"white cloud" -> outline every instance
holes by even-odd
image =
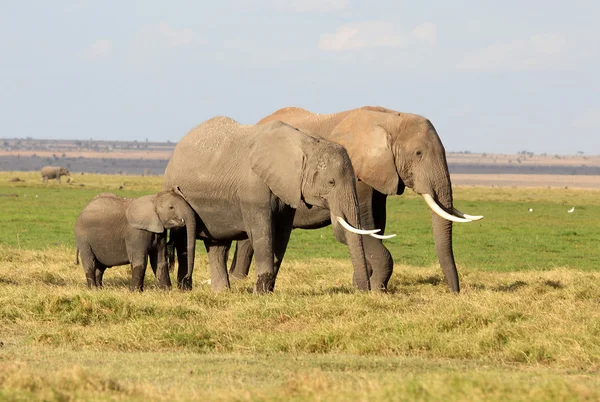
[[[571,44],[565,35],[560,33],[549,33],[532,36],[526,39],[519,39],[509,42],[495,44],[466,56],[458,65],[458,69],[473,71],[495,71],[504,70],[515,71],[538,70],[560,70],[573,68],[572,61],[569,56],[571,50]]]
[[[430,22],[426,22],[419,25],[413,29],[412,34],[417,38],[424,41],[428,42],[433,45],[435,45],[437,40],[436,29],[436,25]]]
[[[364,22],[350,23],[340,26],[335,33],[326,33],[321,35],[319,42],[319,48],[323,50],[332,51],[342,51],[353,50],[371,47],[407,47],[408,41],[397,29],[392,23],[381,21],[366,21]]]
[[[339,11],[348,8],[349,4],[349,0],[272,0],[272,3],[277,10],[282,12],[299,13],[327,13]]]
[[[94,42],[91,46],[84,50],[83,54],[86,59],[94,61],[109,58],[112,52],[112,45],[111,41],[102,39],[104,40],[98,40]]]

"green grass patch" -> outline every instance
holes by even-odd
[[[466,212],[485,215],[484,220],[467,224],[454,224],[454,249],[458,267],[497,271],[542,270],[560,267],[594,270],[600,265],[600,254],[596,251],[600,238],[600,191],[558,189],[488,188],[457,188],[455,192],[455,206]],[[0,173],[0,194],[15,194],[19,197],[0,197],[0,218],[5,228],[0,234],[0,246],[40,250],[59,245],[74,247],[73,225],[78,214],[88,201],[100,192],[109,191],[125,196],[134,197],[160,191],[162,178],[107,175],[91,175],[75,176],[72,183],[42,185],[36,173],[18,174],[27,180],[23,183],[8,183],[9,177],[14,177],[15,173]],[[409,191],[404,196],[389,197],[387,209],[388,219],[386,233],[398,233],[397,237],[385,241],[396,263],[414,266],[429,266],[437,264],[432,233],[430,211],[421,198]],[[294,230],[286,255],[286,260],[321,258],[349,259],[348,250],[334,239],[330,226],[319,230]],[[574,205],[575,213],[566,213]]]

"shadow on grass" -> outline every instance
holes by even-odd
[[[18,284],[20,283],[15,280],[7,278],[0,277],[0,284],[9,285],[20,285]]]
[[[359,291],[351,287],[344,285],[335,286],[321,289],[310,289],[302,291],[299,294],[303,296],[318,296],[340,294],[351,294]]]
[[[561,289],[565,287],[560,281],[547,280],[543,282],[543,284],[554,289]]]
[[[527,284],[527,283],[523,281],[519,280],[516,281],[509,284],[496,286],[497,287],[492,288],[493,291],[502,292],[514,292],[521,288],[528,285]]]

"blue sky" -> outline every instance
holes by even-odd
[[[427,116],[436,127],[447,151],[514,153],[523,150],[564,154],[600,154],[600,7],[598,1],[488,1],[423,1],[339,0],[107,1],[66,1],[0,0],[0,138],[22,137],[80,139],[178,141],[190,128],[216,115],[226,115],[248,125],[284,106],[299,106],[318,113],[329,113],[366,105],[377,105]]]

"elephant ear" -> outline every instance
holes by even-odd
[[[187,203],[187,199],[182,192],[179,186],[174,186],[169,190],[184,199]]]
[[[137,198],[132,201],[126,210],[126,217],[129,224],[134,228],[148,231],[156,233],[164,233],[164,227],[156,212],[154,202],[156,195],[150,195]]]
[[[301,201],[301,195],[302,178],[305,159],[303,148],[303,141],[308,141],[309,137],[284,123],[277,121],[268,125],[257,135],[257,139],[251,147],[249,156],[252,170],[265,182],[272,192],[284,202],[294,208],[299,208]]]
[[[357,177],[381,193],[389,195],[396,194],[398,190],[399,178],[397,171],[391,146],[391,138],[389,134],[381,125],[375,124],[370,131],[362,132],[334,132],[328,139],[345,147],[353,166],[354,171]]]

